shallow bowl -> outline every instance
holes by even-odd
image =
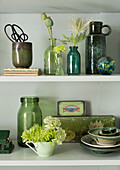
[[[112,145],[116,144],[116,141],[117,143],[120,139],[120,129],[117,129],[116,127],[116,131],[117,135],[108,135],[110,134],[106,135],[108,134],[104,135],[106,134],[102,135],[100,134],[102,131],[104,129],[105,132],[105,130],[108,131],[112,128],[110,127],[105,127],[107,128],[103,127],[105,128],[94,128],[94,129],[88,131],[88,132],[95,141],[100,145]]]

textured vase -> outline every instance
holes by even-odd
[[[67,56],[67,74],[70,75],[79,75],[80,73],[80,69],[81,59],[80,54],[77,49],[79,48],[76,46],[70,46],[70,50]]]
[[[13,65],[17,68],[29,68],[32,64],[32,43],[28,42],[13,42],[12,45],[12,61]]]
[[[56,39],[54,38],[52,39],[50,39],[50,43],[49,47],[45,50],[44,55],[44,74],[47,75],[55,75],[56,73],[55,57],[55,53],[54,53],[53,49],[56,45]]]
[[[97,69],[97,61],[101,58],[105,56],[106,56],[106,36],[110,34],[111,33],[111,29],[110,26],[106,25],[102,25],[104,24],[101,22],[91,22],[89,26],[89,34],[86,38],[86,74],[99,74],[99,73]],[[106,27],[110,30],[109,31],[107,34],[103,34],[102,31],[102,30],[105,26]]]

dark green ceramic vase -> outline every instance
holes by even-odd
[[[29,68],[32,64],[32,43],[28,42],[13,42],[12,45],[12,59],[13,65],[17,68]]]
[[[99,74],[98,70],[97,69],[97,62],[101,57],[106,56],[106,36],[110,34],[111,32],[111,27],[108,25],[103,25],[103,23],[101,22],[95,21],[97,22],[90,22],[89,29],[89,34],[86,39],[86,74]],[[102,29],[105,27],[107,27],[109,30],[107,34],[102,33]]]

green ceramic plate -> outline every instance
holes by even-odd
[[[86,149],[90,150],[99,154],[106,154],[114,152],[120,151],[120,147],[110,148],[97,148],[85,145],[86,144],[80,143],[80,145]]]
[[[89,135],[85,135],[81,138],[81,142],[89,146],[97,148],[111,148],[115,147],[113,148],[120,146],[120,141],[119,141],[114,145],[109,146],[111,145],[100,145]]]

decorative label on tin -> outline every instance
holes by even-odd
[[[85,113],[85,109],[86,111],[85,106],[85,101],[59,101],[58,104],[58,115],[61,116],[83,116]]]

